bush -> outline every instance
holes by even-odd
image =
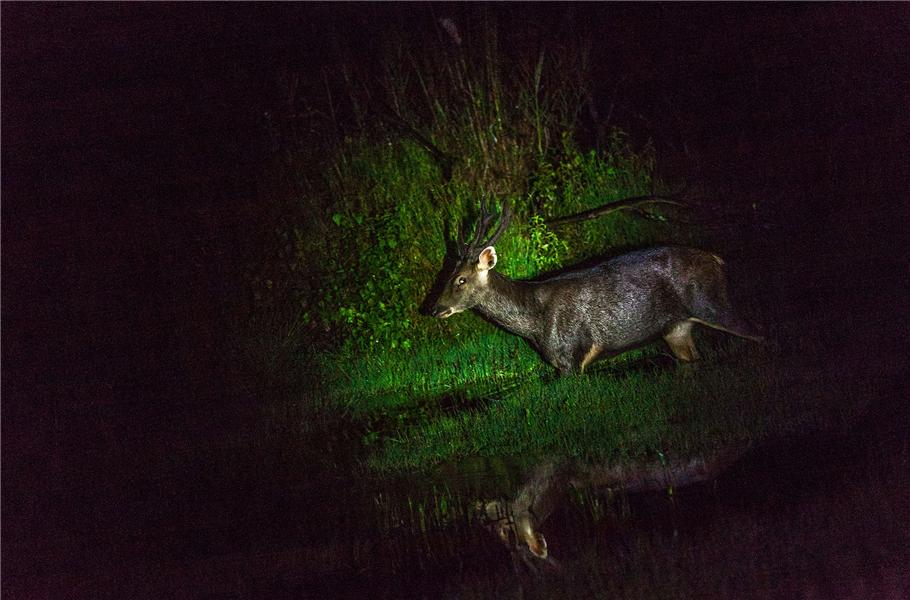
[[[271,311],[277,294],[298,308],[296,315],[316,331],[327,332],[323,339],[332,349],[361,352],[407,349],[428,338],[474,336],[475,323],[469,319],[436,320],[417,317],[417,310],[442,265],[447,243],[466,217],[474,216],[482,196],[513,206],[513,223],[499,243],[502,272],[513,277],[532,277],[615,247],[651,241],[663,235],[654,225],[620,214],[554,232],[545,220],[601,205],[611,200],[654,191],[652,151],[632,151],[621,131],[613,129],[602,151],[581,151],[575,143],[576,118],[586,98],[584,54],[568,45],[532,56],[504,56],[495,26],[488,24],[461,37],[475,43],[438,49],[447,40],[430,35],[418,39],[387,38],[377,86],[356,88],[350,82],[371,80],[367,73],[356,73],[343,62],[337,73],[326,73],[327,90],[345,90],[345,95],[326,98],[327,108],[307,107],[324,148],[318,161],[315,153],[285,155],[286,165],[298,183],[299,211],[277,229],[279,251],[262,262],[253,281],[264,309]],[[290,135],[301,135],[297,121]]]

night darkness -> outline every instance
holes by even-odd
[[[479,4],[3,3],[2,24],[2,591],[5,598],[362,598],[375,597],[910,598],[910,410],[907,401],[910,153],[910,8],[902,4]],[[683,366],[657,345],[584,374],[558,379],[529,346],[467,312],[442,321],[425,316],[450,223],[476,214],[479,193],[517,205],[496,269],[524,279],[631,248],[666,243],[706,247],[724,256],[735,304],[767,339],[759,345],[705,329],[696,338],[705,360]],[[586,224],[547,229],[540,220],[651,192],[684,200],[689,208],[617,213]],[[503,545],[473,507],[494,497],[546,535],[549,559],[534,556],[534,537]],[[578,191],[588,172],[628,178],[611,199]],[[609,407],[627,403],[655,419],[610,420]],[[524,92],[541,64],[537,100]],[[604,460],[625,474],[605,480]],[[587,62],[559,61],[577,51]],[[560,500],[541,508],[551,489]]]

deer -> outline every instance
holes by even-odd
[[[490,211],[485,200],[471,240],[465,243],[465,229],[459,232],[452,270],[443,269],[437,282],[439,292],[429,314],[441,320],[470,309],[491,323],[525,339],[560,376],[583,373],[593,362],[612,357],[662,338],[678,361],[689,362],[700,359],[693,337],[693,326],[701,325],[756,342],[763,341],[733,310],[729,300],[724,260],[714,253],[684,246],[661,246],[638,250],[600,261],[588,267],[571,270],[537,280],[513,280],[494,270],[498,260],[495,244],[509,225],[511,214],[508,204],[504,203],[498,215]],[[498,219],[498,227],[490,233]]]

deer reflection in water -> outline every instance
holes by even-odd
[[[510,499],[488,501],[478,506],[480,521],[510,550],[517,571],[522,564],[535,574],[543,570],[561,572],[561,565],[551,555],[541,528],[563,501],[570,488],[632,493],[661,491],[690,485],[711,480],[726,470],[745,453],[746,448],[732,448],[709,458],[675,459],[652,463],[608,466],[587,464],[565,459],[544,461],[533,469],[529,478]]]

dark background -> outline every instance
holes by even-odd
[[[202,405],[211,414],[213,430],[233,431],[255,407],[219,413],[227,398],[246,398],[245,378],[231,352],[231,318],[244,292],[240,270],[257,249],[250,233],[269,221],[272,208],[263,201],[263,174],[272,150],[263,117],[282,105],[275,79],[282,68],[298,71],[307,90],[320,84],[307,78],[344,57],[375,61],[371,41],[385,28],[430,27],[439,16],[469,17],[478,6],[434,4],[383,5],[7,4],[2,5],[2,387],[4,579],[29,574],[24,513],[58,513],[72,490],[105,481],[102,467],[71,473],[54,468],[55,452],[111,453],[140,468],[148,441]],[[532,47],[555,32],[575,31],[593,40],[594,104],[640,143],[653,139],[662,172],[710,186],[735,207],[761,206],[756,226],[734,251],[770,289],[779,289],[809,320],[821,309],[843,316],[835,322],[847,344],[855,336],[866,350],[842,367],[862,372],[875,362],[906,362],[908,255],[907,248],[910,108],[910,10],[903,4],[585,5],[490,5],[513,44]]]

